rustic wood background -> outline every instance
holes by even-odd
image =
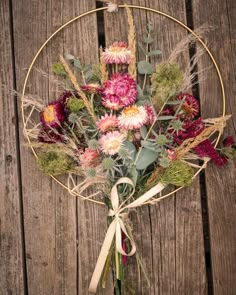
[[[106,230],[106,211],[95,205],[75,199],[48,177],[41,174],[36,167],[33,155],[24,146],[19,99],[9,94],[8,89],[22,90],[22,84],[27,68],[38,49],[48,36],[64,23],[71,18],[102,4],[94,0],[0,0],[0,85],[4,85],[0,90],[0,168],[0,295],[26,294],[45,295],[81,295],[88,294],[87,288]],[[138,250],[151,281],[150,288],[142,277],[139,282],[134,260],[129,269],[129,279],[137,294],[150,295],[202,295],[236,295],[236,203],[235,162],[230,162],[226,167],[218,168],[212,165],[195,180],[194,184],[159,204],[151,207],[143,207],[132,216]],[[227,102],[227,113],[233,114],[225,133],[235,135],[236,91],[236,0],[127,0],[128,3],[151,7],[169,13],[190,26],[196,28],[206,23],[214,28],[208,35],[208,43],[215,56],[223,75],[226,88]],[[97,61],[96,51],[99,44],[108,44],[117,39],[126,39],[126,18],[123,11],[115,15],[102,14],[90,16],[72,25],[57,36],[45,49],[38,62],[38,66],[47,72],[59,53],[68,52],[76,54],[89,63]],[[186,33],[182,28],[162,17],[138,10],[133,10],[138,37],[142,35],[147,21],[152,21],[158,33],[158,46],[167,55],[173,47]],[[220,115],[221,105],[221,95],[216,74],[212,68],[199,76],[203,82],[194,90],[201,100],[202,112],[204,117]],[[27,90],[49,99],[52,84],[50,80],[33,75]],[[212,65],[205,55],[198,64],[199,71]],[[113,294],[111,279],[105,290],[99,290],[98,294]],[[189,62],[189,56],[185,55],[185,62]]]

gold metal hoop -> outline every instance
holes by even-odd
[[[173,17],[168,14],[155,9],[150,8],[141,6],[133,5],[126,5],[130,8],[143,10],[156,13],[165,17],[173,21],[178,24],[185,29],[194,36],[199,43],[203,46],[210,58],[213,64],[218,76],[221,88],[222,96],[223,109],[222,110],[222,116],[225,116],[226,104],[225,89],[221,73],[218,65],[213,55],[207,46],[201,38],[192,30],[186,25],[177,19]],[[45,42],[40,48],[34,57],[31,63],[27,72],[23,87],[21,103],[22,118],[24,127],[26,123],[24,115],[24,108],[23,103],[27,85],[31,71],[38,57],[42,51],[53,37],[67,26],[83,17],[94,13],[100,11],[107,10],[107,7],[103,7],[101,8],[93,9],[78,16],[74,18],[67,22],[55,31]],[[156,200],[160,200],[173,194],[182,189],[184,187],[180,187]],[[68,187],[55,177],[51,175],[54,180],[63,187],[68,190]],[[194,178],[205,168],[204,164],[195,174],[193,177]],[[85,199],[98,204],[104,205],[104,203],[96,200],[90,199]],[[215,146],[217,145],[220,139],[221,134],[219,134],[216,141]],[[32,151],[37,159],[37,155],[33,147],[31,147]],[[119,5],[119,8],[125,8],[125,5]],[[78,193],[74,192],[72,193],[76,196],[80,196]],[[30,139],[28,135],[26,135],[28,141],[30,144]]]

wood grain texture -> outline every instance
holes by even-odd
[[[138,247],[138,252],[142,259],[144,267],[150,280],[151,286],[149,287],[143,275],[140,281],[138,280],[137,265],[134,258],[130,258],[128,273],[128,278],[132,287],[134,287],[137,294],[189,294],[191,289],[191,294],[206,294],[206,278],[204,254],[204,248],[202,228],[201,203],[199,181],[198,177],[191,187],[183,190],[179,192],[175,195],[157,205],[138,209],[137,212],[132,214],[132,219],[135,237]],[[146,25],[149,21],[154,25],[156,36],[155,49],[161,49],[163,52],[163,58],[167,58],[174,47],[186,35],[186,31],[176,24],[156,14],[142,11],[135,9],[133,12],[136,28],[137,38],[139,42],[146,31]],[[185,12],[185,1],[142,1],[134,0],[129,2],[131,4],[144,6],[157,9],[167,13],[186,23]],[[127,39],[123,32],[127,33],[125,12],[122,9],[117,15],[113,17],[105,13],[105,34],[107,44],[111,44],[112,41],[121,39],[120,34],[120,29],[123,38]],[[182,56],[182,60],[183,68],[189,61],[188,52]],[[122,20],[122,25],[114,25],[118,18]],[[145,58],[139,50],[138,54],[140,59]],[[155,59],[156,63],[161,59]]]
[[[27,264],[28,278],[28,291],[30,295],[36,292],[37,295],[66,294],[76,295],[77,291],[77,265],[76,202],[74,198],[69,195],[51,179],[43,174],[37,169],[35,159],[30,150],[24,147],[25,139],[21,134],[21,149],[23,196],[24,204],[24,213]],[[62,8],[63,10],[62,2],[58,1],[29,1],[26,0],[14,2],[14,12],[15,56],[16,60],[17,76],[17,86],[19,91],[22,91],[22,82],[26,73],[24,69],[28,67],[37,50],[50,34],[64,22]],[[50,79],[44,77],[34,72],[29,81],[27,92],[33,94],[37,94],[45,103],[55,98],[49,90],[51,83]],[[59,34],[48,47],[44,50],[37,63],[36,67],[41,69],[48,73],[55,56],[63,49],[63,35]]]
[[[0,119],[0,189],[0,294],[15,294],[20,295],[24,293],[23,272],[22,247],[22,240],[20,218],[20,196],[20,189],[18,181],[17,168],[17,157],[16,134],[15,126],[17,118],[14,105],[14,97],[10,91],[14,89],[13,78],[13,68],[12,51],[10,10],[9,1],[3,0],[0,5],[0,25],[1,29],[0,34],[0,111],[1,114]]]
[[[54,295],[81,295],[88,294],[88,284],[106,232],[106,217],[107,213],[105,208],[75,199],[49,177],[43,176],[36,166],[35,159],[29,150],[24,147],[25,141],[22,134],[22,124],[19,129],[21,137],[21,166],[23,190],[23,199],[27,276],[28,291],[23,281],[22,238],[20,216],[23,212],[20,205],[20,188],[18,183],[16,134],[14,125],[17,118],[14,108],[14,98],[7,93],[4,88],[0,87],[0,168],[0,294],[17,294]],[[152,285],[149,287],[143,276],[139,281],[135,258],[129,258],[128,280],[137,295],[207,295],[206,273],[205,268],[199,178],[196,178],[192,186],[181,191],[157,205],[143,207],[132,212],[131,217],[139,254]],[[17,90],[21,91],[26,69],[40,46],[52,32],[71,18],[96,6],[96,0],[22,0],[12,1],[14,37],[10,35],[10,0],[0,0],[0,86],[3,82],[9,90],[13,88],[11,37],[15,39],[15,50]],[[220,169],[210,165],[206,171],[206,183],[209,219],[214,295],[234,295],[236,288],[236,246],[235,217],[236,205],[235,161]],[[226,86],[227,104],[227,113],[234,114],[225,133],[235,135],[236,93],[235,81],[236,77],[236,4],[235,0],[217,1],[192,0],[194,27],[198,27],[206,22],[216,28],[208,35],[207,40],[220,66]],[[58,34],[42,53],[36,66],[48,73],[52,64],[60,53],[71,53],[79,57],[83,63],[92,63],[98,61],[97,19],[95,14],[75,23]],[[166,58],[174,46],[186,33],[183,29],[162,17],[135,9],[133,12],[139,40],[143,36],[146,22],[151,21],[156,28],[157,38],[156,47],[162,49]],[[211,68],[199,75],[202,112],[205,118],[220,115],[222,106],[219,85],[215,70]],[[105,14],[105,35],[106,46],[116,40],[127,40],[127,22],[125,13],[122,9],[116,14]],[[186,23],[185,0],[129,0],[130,4],[152,7],[168,13]],[[34,70],[26,91],[40,97],[46,102],[57,98],[58,91],[51,78],[45,78]],[[99,289],[98,294],[109,295],[113,294],[112,280],[110,276],[106,290]],[[208,57],[204,56],[199,63],[199,70],[205,69],[212,65]],[[183,65],[189,61],[186,53],[183,57]],[[138,51],[139,59],[145,58],[142,53]],[[19,122],[21,122],[20,111],[18,110]]]
[[[224,294],[231,295],[235,294],[236,286],[236,265],[235,261],[236,253],[236,221],[235,217],[236,213],[236,203],[235,198],[236,194],[235,171],[235,161],[220,169],[211,164],[206,171],[206,183],[208,203],[208,208],[210,231],[210,238],[212,262],[213,282],[214,294],[219,295]],[[236,32],[235,20],[236,10],[236,5],[235,1],[209,1],[193,0],[193,14],[195,28],[205,23],[213,26],[213,30],[207,36],[208,44],[218,63],[223,76],[226,89],[226,103],[227,113],[233,115],[225,131],[225,135],[230,134],[235,136],[235,121],[236,110],[235,97],[236,93],[235,80],[236,75],[235,68],[236,50],[235,52]],[[204,79],[200,85],[200,92],[203,117],[211,117],[220,114],[222,109],[221,96],[218,79],[214,70],[215,69],[211,69],[204,75]],[[204,56],[199,66],[200,70],[207,67],[211,64],[208,57]]]
[[[106,212],[97,206],[77,200],[52,180],[38,172],[33,175],[31,170],[35,170],[35,159],[29,154],[30,152],[22,149],[23,179],[26,233],[28,277],[29,281],[29,293],[37,287],[38,294],[87,294],[89,282],[106,229]],[[14,6],[16,41],[16,61],[18,72],[18,81],[24,76],[22,69],[28,65],[39,47],[46,39],[51,34],[61,25],[72,18],[95,7],[95,1],[50,1],[29,1],[27,6],[26,1],[20,1]],[[76,54],[83,63],[95,63],[99,60],[96,53],[98,49],[96,19],[95,13],[68,27],[58,34],[42,53],[36,66],[45,71],[50,73],[51,64],[56,61],[59,54],[68,53]],[[53,82],[34,73],[29,82],[29,93],[37,93],[46,101],[55,99],[56,95],[51,89]],[[22,38],[29,34],[32,26],[35,34],[22,42]],[[97,294],[110,294],[109,283],[107,290]],[[22,15],[31,22],[22,21]],[[41,239],[35,244],[37,236]],[[32,200],[32,191],[34,191],[34,197]]]

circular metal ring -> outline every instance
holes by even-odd
[[[186,25],[177,19],[173,17],[168,14],[155,9],[150,8],[141,6],[133,5],[126,5],[130,8],[143,10],[156,13],[165,17],[173,21],[178,24],[185,29],[194,36],[199,43],[203,46],[210,58],[213,64],[218,76],[221,88],[222,96],[222,101],[223,105],[222,110],[222,116],[225,116],[226,104],[225,89],[221,73],[218,65],[213,55],[207,46],[201,38],[192,30]],[[40,48],[34,57],[31,63],[27,72],[26,77],[24,81],[22,95],[21,104],[22,118],[24,126],[25,126],[24,108],[23,103],[24,98],[29,77],[33,67],[38,57],[42,51],[53,37],[62,30],[69,25],[77,20],[81,19],[83,17],[94,13],[100,11],[107,10],[107,7],[100,8],[94,9],[75,17],[63,25],[54,32],[45,42]],[[162,199],[175,193],[184,187],[180,187],[167,194],[162,196],[160,199]],[[68,190],[68,187],[58,179],[51,175],[52,178],[63,187]],[[96,200],[90,199],[86,199],[86,200],[94,202],[98,204],[104,205],[104,203]],[[195,174],[193,177],[194,178],[206,167],[202,166]],[[219,134],[216,141],[216,146],[220,139],[221,134]],[[31,147],[32,151],[37,159],[37,155],[33,147]],[[125,5],[119,5],[119,8],[125,8]],[[74,192],[72,193],[76,196],[80,196],[78,193]],[[29,136],[26,136],[29,143],[31,142]]]

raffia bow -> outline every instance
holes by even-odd
[[[115,241],[116,251],[125,256],[132,256],[136,252],[136,248],[134,240],[128,234],[124,220],[124,218],[128,209],[139,207],[154,196],[161,192],[165,188],[164,184],[160,183],[155,186],[133,202],[126,205],[127,201],[132,197],[135,192],[135,187],[131,179],[125,177],[121,177],[112,188],[111,193],[111,201],[112,209],[109,210],[108,216],[114,217],[113,221],[108,228],[101,250],[93,273],[89,288],[89,292],[96,293],[97,287],[101,277],[114,237],[115,237]],[[127,184],[131,185],[132,189],[131,193],[128,198],[124,202],[120,204],[118,192],[117,187],[120,184]],[[131,245],[131,249],[129,253],[127,253],[123,250],[122,243],[122,231],[129,240]]]

